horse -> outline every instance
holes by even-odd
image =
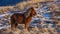
[[[24,27],[27,32],[28,30],[30,22],[31,24],[32,17],[36,16],[37,14],[34,8],[35,7],[30,7],[26,12],[22,13],[15,13],[10,17],[11,19],[10,18],[11,22],[11,28],[12,30],[16,30],[18,28],[18,24],[25,24],[25,27]]]

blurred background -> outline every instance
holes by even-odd
[[[5,31],[7,27],[9,29],[11,23],[10,22],[10,17],[12,14],[26,11],[28,8],[32,6],[36,8],[35,9],[38,15],[36,16],[38,17],[33,17],[33,18],[31,22],[30,26],[34,27],[28,31],[30,31],[30,34],[60,34],[60,0],[0,0],[0,32],[1,34],[6,34],[4,33],[8,34],[13,34],[10,32],[8,33]],[[25,25],[20,25],[23,27]],[[22,28],[20,27],[19,27],[20,29]],[[21,34],[23,34],[22,32]],[[5,29],[5,30],[4,31],[4,29]],[[3,32],[3,33],[2,33],[2,32]]]

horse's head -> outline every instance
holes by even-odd
[[[36,10],[35,12],[34,7],[30,7],[27,11],[25,15],[26,17],[30,16],[34,16],[37,15]]]
[[[31,9],[31,16],[33,16],[37,15],[36,11],[35,11],[34,7],[29,8]]]

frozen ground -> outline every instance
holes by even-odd
[[[38,14],[37,16],[42,16],[44,18],[33,17],[32,21],[31,22],[30,26],[34,27],[33,28],[29,28],[29,33],[27,34],[60,34],[60,23],[57,28],[55,28],[55,24],[51,21],[54,21],[50,19],[51,16],[52,15],[47,12],[53,12],[49,10],[49,6],[44,5],[46,4],[41,4],[44,6],[41,8],[36,9],[36,10]],[[26,34],[26,32],[24,30],[24,25],[21,25],[21,23],[18,27],[17,31],[12,31],[10,28],[10,16],[14,13],[16,12],[11,12],[9,11],[5,14],[1,14],[0,17],[0,34]],[[55,4],[56,3],[56,5],[58,1],[56,2],[48,3],[51,5],[51,4]],[[16,13],[20,13],[22,12],[18,12]],[[43,22],[42,23],[42,24],[39,23]],[[25,12],[25,11],[24,10],[24,12]],[[48,19],[45,19],[46,18]]]
[[[33,19],[31,23],[30,26],[32,26],[33,28],[29,29],[29,34],[51,34],[52,33],[52,34],[59,34],[60,31],[60,29],[55,30],[55,27],[54,24],[51,24],[50,22],[48,26],[47,23],[44,23],[44,24],[39,24],[39,22],[44,21],[44,18],[37,18],[37,17],[33,18]],[[10,16],[10,13],[7,13],[7,14],[2,14],[2,15],[0,15],[0,19],[3,19],[3,21],[2,22],[5,22],[0,25],[0,32],[1,34],[26,34],[26,32],[24,31],[24,25],[20,25],[18,26],[19,29],[17,31],[11,31],[11,29],[10,29],[10,24],[7,24],[5,23],[6,20],[8,20],[9,21],[9,19],[4,18],[4,16],[8,16],[9,15]],[[45,21],[52,21],[52,20],[45,20]],[[12,13],[12,14],[14,14]],[[60,26],[59,27],[60,28]],[[4,19],[3,18],[4,18]],[[4,20],[5,20],[5,21]],[[48,27],[49,26],[49,27]]]

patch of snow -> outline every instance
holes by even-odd
[[[10,14],[7,13],[5,14],[0,15],[0,19],[1,18]]]
[[[12,25],[5,26],[7,25],[0,27],[0,30],[4,28],[10,28],[11,26]]]

